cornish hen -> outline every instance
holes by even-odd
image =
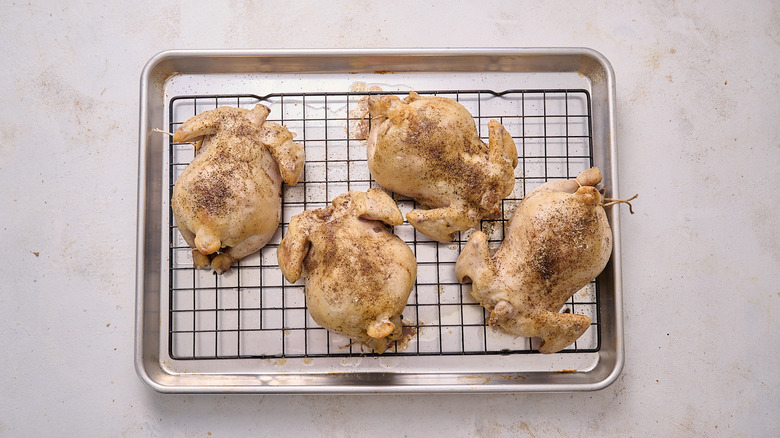
[[[284,126],[265,120],[270,111],[268,107],[259,104],[250,110],[240,108],[222,107],[204,112],[185,121],[174,134],[173,142],[195,142],[198,146],[195,157],[178,178],[174,186],[171,204],[175,219],[182,236],[192,249],[194,267],[203,268],[211,266],[219,275],[231,267],[232,262],[255,252],[267,244],[278,228],[281,211],[281,183],[296,184],[303,170],[304,154],[302,147],[292,141],[293,135]]]
[[[371,189],[366,192],[351,191],[336,197],[328,208],[306,211],[293,217],[278,250],[278,261],[284,275],[290,283],[297,281],[304,270],[307,307],[313,319],[323,327],[348,337],[380,353],[384,352],[390,343],[402,337],[401,313],[405,307],[416,276],[416,260],[408,245],[389,231],[383,223],[397,225],[403,222],[402,214],[391,197],[379,189]]]
[[[474,120],[466,108],[454,100],[441,97],[422,97],[412,91],[405,100],[389,95],[372,97],[369,103],[369,110],[372,120],[367,146],[368,163],[371,174],[380,185],[394,192],[411,197],[427,209],[415,209],[407,214],[407,220],[416,229],[433,240],[444,242],[453,240],[455,232],[469,229],[485,218],[498,216],[500,212],[500,201],[511,193],[514,185],[514,169],[518,161],[516,147],[511,136],[499,122],[492,120],[488,123],[489,146],[482,142],[478,136]]]
[[[488,325],[497,325],[513,335],[541,338],[540,353],[553,353],[565,348],[581,336],[592,322],[588,316],[558,312],[571,296],[591,281],[605,268],[612,250],[612,235],[604,209],[604,199],[595,186],[601,181],[601,173],[596,167],[583,172],[575,179],[548,182],[529,193],[518,206],[512,217],[504,240],[494,255],[490,257],[486,235],[481,232],[474,232],[456,262],[456,276],[461,283],[473,282],[472,294],[490,313]]]

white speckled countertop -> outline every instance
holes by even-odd
[[[395,436],[780,436],[780,235],[778,231],[780,172],[780,7],[773,1],[629,2],[607,6],[595,1],[499,2],[334,2],[328,7],[300,2],[155,2],[5,2],[0,11],[0,53],[5,64],[0,79],[0,242],[13,252],[0,264],[0,332],[2,336],[0,436],[351,436],[380,428]],[[167,49],[417,47],[553,47],[590,47],[604,54],[616,71],[620,185],[624,195],[639,193],[634,216],[622,213],[626,365],[617,382],[598,392],[563,394],[323,396],[160,395],[144,385],[133,370],[133,344],[139,84],[142,67],[154,54]]]

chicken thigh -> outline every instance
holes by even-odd
[[[410,248],[383,224],[398,225],[404,221],[400,211],[389,195],[378,189],[371,189],[366,192],[348,192],[335,198],[330,207],[306,211],[293,217],[278,250],[278,261],[284,275],[289,282],[298,281],[304,268],[306,304],[312,318],[323,327],[348,337],[380,353],[384,352],[392,341],[402,338],[401,314],[405,307],[416,277],[416,260]]]
[[[514,170],[518,161],[517,151],[512,137],[498,121],[492,119],[488,124],[489,146],[482,142],[478,136],[474,119],[464,106],[452,99],[440,97],[423,97],[412,91],[404,101],[393,95],[374,96],[370,99],[369,110],[372,120],[367,146],[368,163],[371,174],[378,183],[389,190],[412,198],[428,209],[415,209],[407,214],[407,220],[416,229],[433,240],[444,242],[453,241],[455,232],[466,230],[476,225],[482,218],[493,218],[500,215],[501,200],[510,194],[514,186]]]
[[[520,203],[510,221],[505,238],[495,254],[491,258],[486,235],[481,232],[474,232],[456,262],[456,276],[461,283],[473,282],[472,294],[490,313],[487,324],[500,327],[514,335],[541,338],[540,353],[554,353],[570,345],[583,334],[592,321],[587,316],[567,313],[558,313],[566,301],[575,293],[595,278],[605,267],[612,251],[612,233],[603,207],[604,199],[595,186],[601,181],[601,173],[596,167],[583,172],[575,179],[548,182],[529,193]]]
[[[177,179],[173,191],[171,203],[173,214],[182,236],[192,249],[194,267],[203,268],[210,266],[219,274],[229,269],[233,262],[255,252],[267,244],[278,228],[281,212],[281,183],[296,184],[303,172],[304,154],[302,147],[292,141],[293,135],[284,126],[265,120],[270,111],[268,107],[259,104],[250,110],[240,108],[222,107],[204,112],[185,121],[174,134],[173,142],[197,142],[196,156]]]

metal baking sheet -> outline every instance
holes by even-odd
[[[568,391],[601,389],[616,379],[623,365],[619,226],[618,215],[607,211],[615,237],[612,258],[601,277],[570,299],[567,310],[588,314],[595,323],[575,345],[558,354],[542,355],[536,352],[533,339],[514,338],[484,326],[484,311],[454,278],[454,261],[470,232],[464,232],[453,244],[438,244],[419,235],[406,223],[393,229],[416,253],[419,275],[403,318],[416,330],[405,347],[376,356],[317,326],[306,313],[302,282],[289,285],[276,267],[275,250],[291,216],[305,209],[321,207],[345,190],[364,190],[375,185],[366,169],[359,103],[369,89],[402,94],[412,90],[458,99],[474,115],[482,135],[488,119],[497,117],[515,138],[520,154],[515,190],[504,203],[505,221],[525,192],[549,179],[571,177],[594,164],[605,174],[603,184],[610,194],[618,194],[614,129],[614,75],[606,59],[590,49],[453,49],[445,50],[263,51],[169,51],[158,55],[148,62],[141,79],[141,94],[136,339],[136,368],[143,381],[160,392],[338,393],[371,392],[443,392]],[[305,177],[298,186],[284,188],[283,223],[268,246],[218,278],[207,271],[191,269],[190,251],[179,236],[169,210],[170,186],[192,157],[190,145],[177,145],[153,130],[172,131],[191,115],[223,105],[250,107],[261,102],[272,108],[270,119],[286,124],[304,145],[307,157]],[[503,234],[502,220],[482,224],[497,246]],[[404,214],[415,206],[412,200],[396,198]]]

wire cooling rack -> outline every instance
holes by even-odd
[[[191,250],[180,235],[168,208],[170,250],[168,259],[169,309],[169,354],[172,359],[205,359],[343,357],[375,354],[317,325],[308,314],[302,280],[292,285],[284,279],[277,263],[276,251],[291,218],[304,210],[324,207],[336,196],[347,191],[379,187],[368,172],[365,138],[369,121],[363,102],[369,94],[395,94],[403,97],[408,91],[240,95],[176,96],[168,104],[170,132],[174,132],[186,119],[219,106],[250,108],[261,102],[272,109],[268,119],[286,125],[304,147],[306,156],[304,178],[295,186],[283,185],[283,222],[267,246],[236,263],[223,276],[192,268]],[[480,137],[486,141],[488,120],[497,119],[515,139],[519,155],[514,191],[502,203],[502,219],[480,223],[493,248],[498,246],[513,211],[526,192],[549,180],[573,177],[593,165],[591,106],[588,90],[511,90],[497,92],[487,90],[419,91],[420,96],[434,95],[456,99],[473,114]],[[404,345],[387,350],[384,355],[404,356],[537,354],[538,339],[511,336],[485,325],[485,311],[469,294],[471,286],[458,284],[454,272],[455,261],[472,231],[458,233],[456,241],[446,244],[431,241],[405,222],[392,230],[412,248],[418,263],[418,275],[403,317],[411,332]],[[599,285],[596,279],[569,299],[561,311],[588,315],[592,321],[590,329],[563,353],[597,352],[600,348]],[[189,144],[171,143],[169,138],[169,200],[176,178],[194,157],[194,148]],[[417,206],[413,200],[393,195],[404,215]]]

